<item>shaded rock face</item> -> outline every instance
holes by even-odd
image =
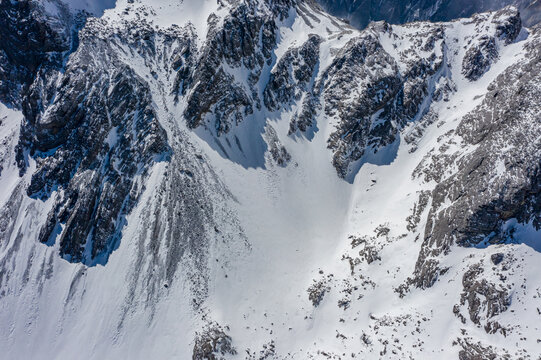
[[[395,58],[382,46],[381,39],[385,37],[397,38],[391,26],[385,23],[378,23],[367,29],[363,35],[350,41],[340,52],[330,66],[324,73],[320,82],[319,89],[325,101],[325,115],[330,116],[338,116],[339,122],[335,130],[328,139],[328,148],[333,151],[333,163],[340,177],[346,178],[355,173],[351,166],[366,153],[376,153],[397,140],[400,131],[406,123],[425,111],[422,105],[425,100],[431,97],[434,90],[430,88],[430,82],[440,77],[439,71],[443,69],[443,29],[437,26],[430,26],[416,34],[412,47],[400,54]]]
[[[328,147],[334,151],[333,163],[339,175],[344,178],[348,173],[348,167],[351,162],[359,159],[367,148],[371,147],[378,148],[394,141],[396,132],[391,123],[395,111],[396,99],[401,89],[401,79],[396,61],[385,51],[377,39],[370,35],[350,41],[337,57],[324,75],[323,91],[325,100],[325,113],[329,116],[338,115],[341,121],[336,130],[330,137],[328,141]],[[349,92],[364,82],[368,83],[360,93],[354,93],[351,100],[340,95]],[[372,124],[378,122],[378,118],[382,118],[381,124],[372,128]],[[378,112],[375,119],[371,118]]]
[[[541,77],[540,27],[532,29],[533,42],[528,46],[525,60],[508,68],[489,87],[489,91],[481,105],[463,118],[456,131],[466,146],[475,146],[475,150],[466,154],[440,154],[435,157],[435,162],[440,162],[447,167],[453,165],[457,167],[458,171],[437,185],[432,194],[433,201],[425,231],[425,238],[415,270],[415,284],[420,287],[431,286],[437,278],[439,270],[437,256],[448,253],[453,244],[482,247],[507,241],[512,237],[512,229],[504,226],[508,220],[516,219],[518,223],[530,223],[537,229],[541,229],[541,158],[541,123],[539,119],[541,109],[538,100],[541,95]],[[442,205],[450,201],[450,206]]]
[[[303,92],[308,91],[309,84],[313,79],[319,59],[319,46],[323,40],[317,35],[311,35],[308,40],[301,47],[289,49],[283,57],[279,61],[272,72],[264,93],[264,103],[269,110],[277,110],[287,107],[294,100],[300,100]]]
[[[125,62],[126,53],[142,57],[146,65],[165,68],[172,79],[170,91],[177,101],[182,95],[187,103],[184,114],[189,127],[205,126],[218,135],[228,132],[261,105],[256,86],[263,67],[270,64],[273,49],[276,45],[276,20],[285,19],[294,1],[265,1],[266,11],[260,11],[258,2],[235,3],[223,21],[211,16],[208,35],[200,51],[197,46],[197,38],[193,29],[174,26],[167,30],[157,30],[144,20],[133,26],[122,19],[120,27],[111,27],[107,20],[97,19],[86,20],[87,14],[74,15],[59,3],[60,15],[50,16],[37,2],[1,2],[2,26],[1,56],[6,60],[0,69],[0,100],[23,108],[25,120],[21,128],[17,157],[21,175],[27,171],[30,159],[36,160],[37,168],[26,191],[28,196],[45,201],[54,194],[54,202],[38,240],[51,245],[59,241],[61,255],[68,260],[89,265],[106,262],[110,254],[118,245],[126,217],[137,203],[150,168],[158,161],[169,161],[172,153],[166,134],[158,120],[149,83]],[[275,162],[283,167],[291,157],[276,138],[270,151]],[[231,74],[231,69],[249,69],[248,89]],[[203,121],[210,112],[213,120]]]
[[[52,244],[63,227],[59,238],[61,255],[69,260],[89,264],[105,261],[119,239],[125,216],[131,210],[143,188],[136,178],[145,174],[152,163],[166,158],[169,151],[166,134],[158,122],[154,112],[149,88],[133,71],[115,58],[114,51],[102,40],[95,37],[94,26],[98,26],[97,21],[78,34],[81,42],[78,50],[70,59],[62,76],[53,101],[43,111],[36,102],[31,112],[35,117],[26,117],[27,121],[22,129],[19,150],[33,157],[39,165],[27,190],[28,196],[44,200],[51,196],[52,191],[61,190],[40,234],[39,241]],[[30,89],[36,99],[41,89],[41,83],[36,83]]]
[[[496,10],[509,5],[515,5],[523,14],[526,26],[533,26],[541,20],[541,7],[536,0],[498,0],[494,1],[448,0],[439,1],[431,0],[403,0],[399,1],[349,0],[318,0],[325,10],[336,16],[348,19],[354,27],[364,28],[372,21],[378,21],[383,20],[395,24],[401,24],[418,20],[447,21],[464,17],[469,17],[476,13]]]
[[[421,118],[426,114],[432,102],[447,98],[456,89],[446,59],[457,54],[448,54],[447,35],[451,25],[426,23],[408,25],[395,31],[392,26],[384,22],[372,24],[340,49],[330,65],[324,69],[314,68],[315,61],[307,61],[317,54],[313,37],[299,48],[289,50],[274,68],[265,92],[265,105],[271,110],[286,107],[293,103],[299,105],[291,120],[289,133],[306,133],[315,123],[315,119],[322,107],[326,118],[336,118],[337,122],[327,141],[328,147],[333,153],[332,162],[339,176],[349,181],[354,177],[364,155],[370,156],[387,149],[398,140],[400,132],[408,122]],[[476,31],[467,39],[469,48],[462,59],[463,75],[473,82],[482,77],[499,57],[499,48],[511,44],[520,33],[521,23],[518,11],[513,8],[507,8],[490,15],[476,15],[471,19]],[[311,86],[310,75],[315,71],[319,72],[316,83]],[[402,49],[404,42],[410,45]],[[300,74],[304,80],[299,82]]]
[[[519,35],[522,29],[522,22],[520,12],[515,8],[511,7],[507,7],[496,12],[495,18],[493,22],[496,26],[496,37],[500,39],[505,41],[505,44],[509,44],[513,42]]]
[[[288,108],[295,102],[302,100],[302,108],[293,117],[290,123],[289,135],[293,134],[298,130],[305,133],[314,123],[313,119],[318,108],[319,103],[315,97],[313,86],[319,63],[320,45],[323,40],[319,35],[310,35],[309,38],[302,46],[288,50],[285,55],[281,58],[271,73],[269,81],[264,92],[264,101],[265,105],[269,110],[274,111]]]
[[[69,29],[57,20],[46,17],[37,3],[29,0],[22,1],[0,1],[0,100],[4,103],[20,108],[25,103],[21,100],[39,73],[42,75],[51,69],[56,69],[60,67],[64,58],[64,53],[70,50],[71,45],[71,35]]]
[[[238,354],[237,353],[233,346],[231,337],[225,333],[223,328],[217,324],[211,324],[201,333],[197,335],[193,351],[192,360],[218,360],[225,359],[225,356]]]
[[[498,52],[495,39],[492,37],[484,36],[479,44],[475,45],[468,49],[463,60],[462,69],[463,75],[468,79],[473,81],[477,80],[490,69],[490,66],[498,56]]]
[[[213,123],[205,124],[218,135],[229,132],[233,126],[238,125],[244,117],[253,113],[254,107],[261,108],[259,96],[255,86],[259,80],[263,66],[271,62],[272,50],[276,43],[276,33],[275,16],[285,16],[287,10],[291,4],[287,1],[274,3],[269,4],[274,13],[268,14],[260,14],[257,10],[257,4],[253,2],[248,2],[235,7],[218,28],[216,19],[210,17],[209,22],[209,31],[206,42],[188,82],[195,85],[187,94],[187,105],[184,115],[189,126],[194,128],[202,124],[207,114],[213,114]],[[234,69],[245,69],[249,71],[248,81],[249,89],[245,88],[226,67]]]
[[[375,154],[395,143],[401,130],[407,122],[423,116],[431,101],[440,99],[453,90],[452,80],[433,85],[444,77],[446,67],[445,26],[425,24],[409,35],[398,34],[386,23],[374,24],[340,50],[329,67],[319,69],[319,51],[323,38],[312,34],[303,45],[289,49],[273,66],[273,49],[278,44],[276,20],[286,14],[279,9],[286,9],[293,4],[266,3],[268,11],[260,12],[254,2],[234,5],[223,21],[212,15],[208,19],[209,31],[201,51],[190,41],[179,51],[172,66],[177,72],[173,91],[177,100],[183,95],[187,104],[183,113],[189,128],[205,127],[215,136],[234,133],[233,129],[251,115],[259,113],[264,108],[275,111],[297,107],[290,122],[289,135],[296,134],[311,138],[316,116],[323,110],[328,118],[337,117],[339,121],[328,140],[328,147],[333,153],[333,164],[339,176],[350,181],[354,176],[363,155]],[[496,40],[484,42],[477,38],[469,55],[463,59],[471,80],[479,79],[497,57]],[[511,13],[495,16],[499,21],[493,38],[508,41],[518,34],[516,23],[520,29],[520,20],[515,10],[505,10]],[[400,51],[383,47],[382,42],[400,38],[413,44],[408,48]],[[285,164],[287,150],[278,153],[272,144],[267,144],[275,161]],[[263,71],[268,71],[272,67],[269,80],[261,85]],[[476,19],[482,27],[485,19]],[[242,145],[233,137],[242,153]],[[261,95],[259,88],[263,85],[264,89]]]
[[[478,80],[489,70],[491,65],[499,56],[498,45],[496,39],[502,40],[504,44],[510,44],[517,38],[522,28],[522,24],[520,15],[516,9],[511,8],[507,8],[497,12],[492,22],[496,29],[494,36],[483,35],[467,50],[462,63],[462,72],[465,77],[472,81]]]

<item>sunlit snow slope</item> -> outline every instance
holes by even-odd
[[[361,32],[324,13],[313,1],[156,0],[118,0],[116,5],[66,1],[71,10],[51,1],[1,5],[4,16],[0,79],[0,359],[500,359],[537,359],[541,353],[541,278],[537,272],[541,256],[541,27],[523,29],[516,9],[509,8],[447,23],[415,23],[397,26],[378,21]],[[50,41],[25,43],[16,33]]]

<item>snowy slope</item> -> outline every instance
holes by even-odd
[[[443,204],[436,204],[438,185],[467,168],[461,161],[488,143],[465,141],[471,134],[461,129],[481,118],[489,96],[523,84],[535,95],[541,30],[517,27],[514,9],[446,23],[418,23],[395,26],[377,22],[360,32],[324,13],[311,2],[161,0],[149,2],[120,0],[99,18],[89,18],[79,34],[80,45],[66,57],[63,69],[40,73],[47,81],[32,83],[46,99],[34,123],[27,123],[28,108],[0,105],[0,353],[8,359],[205,359],[421,359],[536,358],[541,354],[540,336],[541,280],[535,269],[541,258],[535,203],[528,222],[515,213],[503,225],[504,240],[489,241],[439,248],[430,241],[431,230],[460,200],[446,194]],[[104,251],[93,257],[94,231],[89,231],[71,247],[64,233],[81,226],[68,219],[78,219],[90,183],[106,188],[112,179],[129,179],[126,190],[98,193],[96,202],[117,217]],[[523,158],[533,173],[540,154],[540,103],[535,98],[525,106],[531,113],[516,112],[517,128],[530,140]],[[93,111],[82,119],[65,138],[48,128],[70,111],[70,95]],[[522,182],[521,167],[505,157],[505,148],[496,149],[494,190],[506,175]],[[111,4],[71,2],[67,5],[98,15]],[[64,182],[55,182],[58,168],[80,159],[81,163]],[[51,189],[48,197],[37,197],[26,190],[40,184],[38,173]],[[432,271],[430,260],[438,272],[430,286],[419,286]],[[54,219],[53,233],[41,244],[43,228]],[[501,131],[491,128],[510,147],[519,148]],[[98,226],[104,217],[92,213],[87,219]],[[79,129],[96,129],[87,142]],[[134,205],[113,212],[118,201]],[[362,112],[362,118],[348,118],[349,110]],[[23,173],[18,156],[21,152],[27,164]],[[519,73],[512,83],[500,79]],[[302,118],[307,103],[311,116]],[[367,130],[359,131],[357,125],[364,121]],[[312,40],[317,47],[302,46]]]

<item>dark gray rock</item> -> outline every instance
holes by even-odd
[[[459,352],[459,360],[504,360],[511,359],[511,356],[507,352],[500,349],[496,349],[491,346],[486,346],[479,342],[475,342],[471,339],[465,338],[467,339],[458,338],[457,342],[462,348]]]
[[[317,89],[325,99],[325,115],[330,116],[338,116],[339,122],[335,130],[328,139],[328,148],[333,151],[333,163],[340,177],[347,178],[354,174],[351,166],[366,153],[376,153],[397,140],[400,131],[406,123],[425,111],[422,105],[425,99],[431,97],[434,90],[429,87],[430,81],[438,77],[443,66],[443,55],[436,55],[437,48],[444,54],[443,41],[443,29],[439,26],[431,26],[425,31],[420,29],[417,37],[412,36],[412,46],[402,54],[401,59],[395,59],[384,49],[379,40],[379,36],[394,36],[392,27],[385,23],[374,23],[358,37],[351,40],[340,51],[330,66],[325,71]],[[397,60],[402,60],[406,65],[400,71]],[[417,55],[414,59],[408,58],[412,53]],[[424,56],[420,56],[419,52],[425,52]]]
[[[319,108],[319,103],[318,99],[314,94],[313,84],[317,73],[319,62],[319,46],[323,40],[318,35],[310,35],[308,40],[300,47],[289,49],[283,57],[278,62],[271,74],[267,85],[264,92],[264,102],[266,107],[272,111],[289,108],[294,103],[300,101],[304,97],[300,110],[295,113],[290,123],[289,136],[299,130],[304,133],[315,124],[314,118]]]
[[[38,79],[30,86],[26,102],[25,121],[22,128],[18,147],[19,157],[32,156],[37,163],[38,167],[27,190],[28,196],[44,200],[50,197],[53,191],[59,191],[47,221],[40,233],[39,240],[50,245],[59,237],[61,255],[70,261],[83,262],[89,265],[106,262],[109,255],[118,244],[125,217],[134,206],[143,188],[136,179],[136,175],[145,175],[152,163],[167,159],[169,151],[165,132],[158,123],[147,84],[117,58],[109,43],[95,36],[102,25],[100,20],[91,20],[79,34],[80,46],[71,57],[63,73],[56,79],[59,83],[50,102],[44,107],[43,88],[47,84]]]
[[[504,254],[502,253],[496,253],[491,256],[491,260],[494,265],[497,265],[501,263],[502,262],[504,258]]]
[[[265,135],[265,140],[267,144],[269,154],[273,162],[279,166],[284,167],[290,162],[291,156],[287,150],[282,144],[279,139],[274,129],[271,125],[267,125]]]
[[[401,24],[409,22],[422,20],[437,21],[448,21],[459,18],[469,17],[476,13],[497,10],[509,5],[514,5],[520,10],[527,26],[533,26],[541,20],[541,6],[537,0],[497,0],[491,1],[469,0],[383,0],[318,0],[325,10],[336,16],[347,19],[355,27],[364,28],[372,21],[379,21],[383,20],[393,24]]]
[[[504,41],[507,45],[513,42],[519,35],[522,29],[522,21],[520,13],[515,7],[507,7],[497,12],[496,13],[493,22],[496,26],[496,37]]]
[[[434,157],[436,163],[440,162],[448,167],[454,164],[459,170],[439,183],[432,193],[433,200],[425,230],[425,238],[415,271],[415,284],[420,287],[430,286],[438,277],[437,256],[448,253],[453,244],[464,246],[485,246],[513,241],[511,232],[503,226],[509,219],[514,219],[519,223],[530,223],[537,229],[541,229],[541,123],[538,118],[541,108],[538,100],[541,96],[540,77],[541,71],[540,30],[539,26],[532,30],[533,41],[528,46],[525,60],[508,68],[489,86],[489,91],[480,106],[463,118],[456,131],[466,146],[476,146],[474,151],[463,156],[443,154]],[[424,166],[428,173],[439,170]],[[451,201],[451,206],[441,207],[443,203]]]
[[[375,36],[367,33],[350,41],[340,52],[331,65],[324,73],[322,88],[325,100],[325,112],[327,116],[339,115],[340,121],[335,132],[330,135],[327,146],[334,152],[333,163],[339,176],[344,178],[348,175],[350,163],[359,159],[369,147],[375,149],[393,142],[396,136],[396,131],[391,123],[394,111],[394,99],[399,95],[401,88],[401,79],[396,61],[385,51]],[[367,83],[360,90],[352,93],[352,89],[359,88],[359,84]],[[349,93],[352,98],[342,96]],[[372,123],[379,124],[372,128]],[[371,118],[377,113],[376,119]]]
[[[61,23],[59,19],[46,17],[43,13],[39,3],[29,0],[21,1],[0,1],[0,99],[3,103],[10,104],[18,108],[24,105],[23,97],[37,77],[42,76],[49,71],[60,68],[63,60],[72,47],[72,39],[70,17],[68,10],[63,8],[66,23]],[[79,25],[85,20],[80,18],[78,21]]]
[[[425,210],[429,203],[430,199],[430,191],[422,191],[419,193],[419,197],[412,210],[412,214],[406,218],[407,223],[408,223],[406,227],[408,231],[412,232],[416,231],[418,225],[421,219],[421,216]]]
[[[235,349],[232,345],[232,340],[230,336],[225,333],[223,328],[216,323],[212,323],[200,333],[196,334],[195,342],[192,356],[192,360],[225,360],[225,355],[236,355],[237,353]]]
[[[321,108],[319,100],[313,93],[307,93],[302,103],[300,110],[295,113],[292,118],[289,129],[288,134],[289,135],[296,133],[298,131],[305,133],[311,128],[315,126],[315,117],[317,113]]]
[[[254,112],[254,107],[260,107],[260,101],[255,85],[259,79],[262,67],[266,64],[270,64],[272,52],[276,42],[276,27],[273,17],[259,14],[255,3],[244,3],[235,7],[219,27],[213,19],[209,19],[209,31],[206,42],[197,62],[197,66],[189,78],[188,83],[196,85],[187,93],[187,105],[184,115],[189,127],[194,128],[202,124],[207,114],[213,114],[213,123],[209,124],[210,128],[218,135],[229,132],[232,127],[240,123],[244,117]],[[249,78],[252,87],[249,92],[230,74],[224,68],[224,63],[233,68],[238,68],[242,66],[251,71]]]
[[[333,279],[333,275],[331,274],[326,276],[322,276],[317,282],[314,278],[313,282],[307,290],[309,299],[314,307],[318,307],[323,299],[326,293],[332,290],[331,289],[330,284]]]
[[[462,74],[468,79],[472,81],[478,80],[481,76],[489,70],[491,65],[498,57],[498,52],[495,38],[484,35],[480,40],[480,42],[474,45],[467,50],[462,62]]]
[[[286,108],[294,102],[300,100],[303,93],[309,91],[309,85],[313,80],[319,60],[319,46],[323,39],[316,35],[310,35],[307,41],[301,47],[289,49],[285,54],[278,62],[272,72],[264,93],[264,102],[267,108],[272,111]]]
[[[501,10],[495,13],[494,18],[492,22],[495,26],[496,30],[494,36],[484,35],[475,41],[471,47],[467,50],[462,62],[462,72],[465,77],[472,81],[477,80],[490,69],[491,65],[499,56],[498,45],[496,39],[502,40],[507,45],[513,42],[518,36],[522,28],[522,24],[520,15],[516,9],[509,7]],[[474,21],[477,19],[474,16]]]
[[[468,312],[470,320],[477,325],[481,325],[481,320],[487,333],[494,333],[499,330],[505,335],[506,330],[500,326],[497,322],[490,320],[494,317],[506,311],[511,304],[511,297],[507,290],[501,285],[494,284],[482,276],[484,271],[481,264],[476,264],[464,273],[462,281],[463,289],[460,301],[460,305],[467,305]]]

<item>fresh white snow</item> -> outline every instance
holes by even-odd
[[[536,240],[541,236],[529,226],[516,226],[523,243],[477,249],[456,247],[443,261],[451,268],[432,289],[414,290],[401,300],[394,290],[412,274],[420,248],[425,219],[419,224],[417,233],[406,233],[406,220],[421,190],[430,190],[433,185],[412,178],[412,172],[427,153],[439,144],[437,138],[456,127],[460,119],[480,103],[489,83],[521,55],[525,40],[502,48],[499,61],[477,82],[471,83],[459,75],[453,77],[458,91],[447,101],[432,105],[440,118],[427,128],[414,153],[402,138],[382,158],[364,157],[359,163],[359,171],[351,183],[339,179],[331,163],[331,153],[327,148],[327,137],[333,130],[333,121],[320,114],[313,140],[286,136],[293,110],[276,114],[261,110],[250,117],[235,130],[251,159],[245,162],[226,159],[200,129],[195,132],[187,130],[182,116],[184,101],[175,104],[168,94],[155,103],[159,119],[171,137],[177,128],[186,132],[198,150],[203,153],[237,200],[228,204],[236,213],[250,245],[245,247],[242,236],[235,237],[238,243],[212,243],[209,258],[209,295],[200,312],[193,310],[188,274],[179,269],[175,283],[163,297],[148,305],[145,292],[130,294],[130,280],[139,251],[137,239],[145,206],[154,203],[167,163],[155,164],[139,205],[128,217],[120,247],[112,254],[106,266],[87,267],[66,262],[58,257],[58,244],[52,247],[36,243],[35,236],[52,203],[21,197],[22,212],[14,226],[21,229],[21,237],[13,236],[7,244],[0,244],[0,261],[10,262],[11,270],[0,283],[8,291],[0,296],[0,358],[11,359],[190,359],[194,334],[204,323],[200,314],[227,327],[241,359],[246,348],[257,352],[274,339],[277,352],[288,359],[305,359],[308,353],[319,359],[318,349],[345,355],[362,352],[365,359],[400,358],[392,352],[395,337],[414,359],[457,358],[459,347],[452,345],[462,326],[452,313],[453,305],[459,303],[462,275],[468,266],[504,248],[513,246],[523,265],[511,275],[515,280],[528,279],[528,286],[508,311],[497,318],[501,323],[521,321],[522,328],[531,335],[523,341],[515,331],[505,339],[469,325],[468,329],[487,344],[498,347],[500,339],[535,354],[541,353],[536,337],[541,333],[541,326],[529,312],[539,306],[541,279],[536,272],[541,256]],[[275,54],[278,59],[292,46],[300,46],[312,32],[325,38],[319,65],[320,73],[332,62],[335,51],[358,33],[322,14],[310,27],[301,17],[293,14],[279,26],[280,42]],[[161,0],[130,5],[124,0],[119,0],[115,9],[105,11],[104,18],[116,22],[125,7],[148,6],[152,21],[159,27],[192,24],[201,40],[206,36],[206,20],[211,13],[221,13],[215,1]],[[389,240],[378,238],[381,260],[359,268],[367,283],[355,280],[364,297],[352,300],[349,310],[337,306],[352,279],[349,264],[342,256],[353,253],[348,236],[372,235],[380,224],[389,228]],[[1,158],[4,168],[0,177],[0,207],[5,205],[16,186],[28,184],[35,165],[20,179],[13,152],[23,114],[0,105],[0,142],[7,144]],[[270,123],[293,158],[284,169],[264,160],[265,144],[251,139],[263,131],[265,125]],[[452,35],[461,40],[447,42],[457,59],[449,59],[452,74],[460,74],[463,42],[473,25],[454,22]],[[141,76],[148,80],[157,99],[168,76],[160,73],[154,82],[143,59],[130,55],[124,59]],[[307,287],[330,274],[329,291],[316,309],[308,299]],[[68,6],[98,13],[111,6],[111,2],[70,1]],[[389,338],[388,354],[380,356],[377,337]],[[394,49],[389,38],[381,41],[391,54],[399,54],[406,41]],[[394,26],[396,33],[405,35],[418,28]],[[374,329],[375,322],[388,317],[391,325]],[[107,142],[113,146],[118,135],[112,130]],[[363,333],[369,334],[369,343],[360,340]],[[44,282],[42,272],[50,270]]]

